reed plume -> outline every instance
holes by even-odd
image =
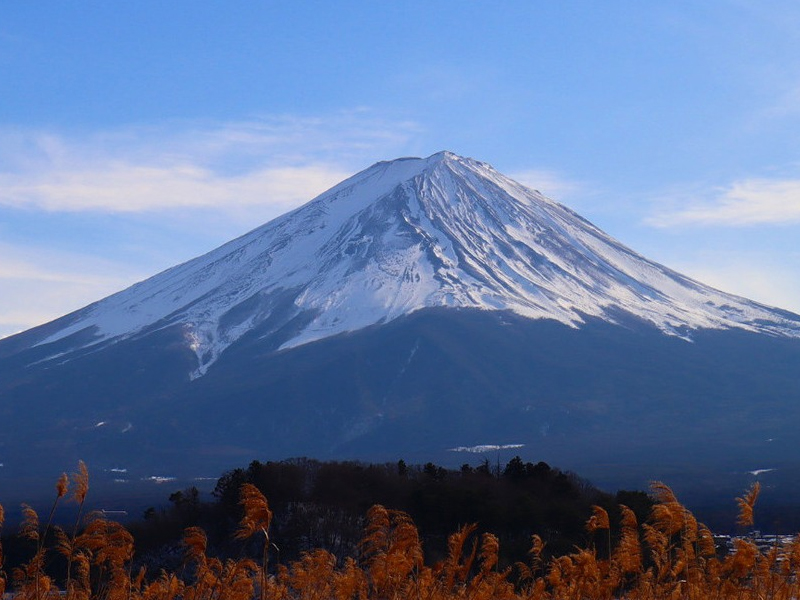
[[[480,571],[485,574],[497,567],[499,559],[500,542],[496,535],[490,533],[486,533],[482,535],[481,546],[479,557],[481,564]]]
[[[244,483],[240,489],[240,504],[244,510],[244,514],[240,522],[239,528],[235,536],[237,539],[244,540],[249,538],[256,533],[260,532],[264,533],[265,537],[269,538],[268,532],[273,515],[270,509],[266,498],[257,487],[249,483]]]
[[[607,555],[610,559],[611,553],[611,537],[609,516],[606,510],[599,506],[593,504],[592,509],[592,515],[587,521],[585,525],[586,530],[591,534],[595,534],[599,530],[606,530],[606,547]]]
[[[588,532],[593,533],[599,529],[603,529],[607,530],[610,529],[609,517],[607,511],[601,507],[593,504],[592,509],[592,516],[586,521],[586,528]]]
[[[362,560],[367,568],[367,579],[370,589],[380,596],[393,596],[402,592],[404,585],[413,586],[414,575],[418,573],[423,561],[422,549],[417,529],[410,517],[403,511],[386,509],[383,505],[376,505],[368,510],[364,537],[359,545]]]
[[[628,507],[624,505],[620,505],[621,513],[621,532],[619,542],[617,547],[612,555],[612,560],[613,564],[619,571],[621,576],[640,572],[642,565],[642,558],[641,545],[639,536],[637,519],[634,512]]]
[[[216,583],[208,596],[214,600],[252,600],[255,596],[255,583],[256,577],[260,578],[261,570],[255,561],[248,559],[242,559],[237,561],[229,559],[223,564],[218,562],[214,570],[217,574]],[[189,600],[189,595],[196,591],[185,585],[182,595],[185,600]],[[196,598],[203,598],[195,594]]]
[[[531,547],[528,552],[531,563],[531,575],[535,577],[541,570],[544,564],[543,553],[546,545],[542,538],[537,534],[533,534],[531,537]]]
[[[448,537],[448,553],[447,557],[441,566],[441,570],[444,574],[445,578],[445,590],[451,590],[456,583],[462,583],[466,580],[474,562],[477,552],[477,540],[474,540],[471,548],[468,554],[464,557],[464,551],[467,541],[470,537],[477,529],[477,523],[463,526],[459,531],[455,532]]]
[[[268,554],[270,541],[269,530],[273,515],[266,498],[257,487],[249,483],[244,483],[240,489],[240,504],[244,510],[244,514],[240,522],[239,528],[236,533],[235,537],[242,540],[247,539],[259,532],[264,533],[264,542],[262,552],[261,581],[261,600],[265,600],[267,592],[267,580]]]
[[[69,485],[69,479],[66,473],[62,473],[56,484],[57,498],[61,498],[67,494]],[[88,473],[87,476],[88,479]]]
[[[83,505],[89,489],[89,476],[88,469],[82,459],[78,464],[78,471],[72,474],[72,479],[74,487],[73,498],[79,505]],[[64,482],[63,486],[63,490],[66,491],[66,485]],[[62,480],[59,480],[59,486],[61,486]]]
[[[73,499],[78,505],[78,509],[70,540],[73,547],[74,547],[80,523],[83,516],[83,510],[85,501],[89,488],[89,476],[88,469],[83,461],[79,460],[77,472],[72,474],[72,480],[74,488],[73,495]],[[67,572],[66,585],[68,590],[70,588],[72,576],[72,569],[73,561],[75,557],[71,551],[67,557]],[[62,488],[66,491],[66,485]]]
[[[205,531],[199,527],[189,527],[184,532],[183,543],[186,549],[186,560],[197,562],[200,566],[205,566],[207,562],[206,554],[207,548],[207,537]]]
[[[142,593],[141,600],[174,600],[185,590],[185,584],[175,575],[162,571],[161,575],[154,581],[145,587]]]
[[[754,507],[761,488],[760,484],[757,480],[749,489],[745,495],[736,499],[739,509],[737,524],[746,527],[752,527],[754,524]]]
[[[335,600],[366,600],[368,592],[367,580],[362,570],[358,568],[357,562],[352,557],[347,557],[344,562],[343,567],[334,574],[333,589]]]

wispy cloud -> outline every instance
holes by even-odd
[[[0,243],[0,288],[3,292],[0,296],[0,338],[45,322],[79,308],[130,285],[144,278],[144,274],[127,265],[85,254],[67,253],[62,250],[50,250],[29,246]]]
[[[89,164],[68,168],[53,168],[34,177],[26,174],[0,175],[0,203],[17,208],[33,208],[56,211],[140,212],[192,207],[230,209],[260,204],[273,206],[284,210],[310,199],[350,174],[328,165],[314,164],[296,167],[265,168],[238,175],[227,175],[189,163],[160,166],[145,165],[128,162],[115,162],[106,164]]]
[[[670,265],[681,272],[718,289],[795,312],[800,314],[800,282],[796,277],[796,270],[792,266],[792,257],[784,264],[769,260],[767,256],[751,253],[744,249],[740,252],[728,252],[716,255],[702,253],[685,262],[677,261]],[[799,252],[796,258],[800,259]]]
[[[664,228],[688,225],[742,226],[772,224],[800,224],[800,179],[748,179],[733,183],[728,187],[717,191],[709,200],[706,195],[698,194],[696,203],[672,209],[661,210],[644,220],[646,224]]]
[[[582,191],[584,187],[580,182],[574,181],[553,170],[541,169],[526,169],[528,170],[519,171],[512,173],[508,176],[524,185],[536,190],[548,197],[557,201],[563,201],[567,198]]]
[[[51,211],[146,212],[195,207],[216,207],[224,211],[255,205],[275,207],[281,212],[313,197],[365,165],[404,144],[417,126],[406,122],[387,122],[357,111],[325,119],[284,117],[225,124],[173,124],[169,126],[128,128],[82,136],[29,131],[0,131],[0,205]]]

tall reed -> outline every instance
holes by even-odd
[[[131,534],[119,524],[95,513],[79,519],[70,535],[56,527],[53,545],[46,539],[54,511],[43,529],[33,508],[24,505],[21,535],[34,542],[34,557],[14,572],[11,600],[252,600],[455,600],[795,600],[800,597],[797,574],[800,567],[800,536],[790,543],[761,549],[751,537],[737,537],[729,554],[719,552],[709,529],[697,520],[666,485],[656,481],[650,491],[655,502],[648,520],[640,524],[631,508],[621,506],[618,520],[596,505],[585,525],[591,540],[599,536],[604,545],[600,554],[593,543],[566,555],[545,559],[545,542],[534,534],[527,561],[506,566],[500,559],[500,540],[490,532],[480,533],[477,524],[466,524],[449,537],[445,558],[426,565],[418,530],[408,514],[376,504],[367,512],[364,533],[357,557],[337,557],[324,549],[311,550],[289,564],[268,564],[272,515],[266,496],[250,483],[240,489],[242,516],[235,538],[244,541],[263,534],[260,564],[248,558],[221,560],[208,554],[207,534],[199,527],[186,528],[183,540],[185,559],[182,574],[164,572],[149,574],[142,568],[133,576],[134,543]],[[752,528],[760,487],[755,485],[737,500],[740,526]],[[66,579],[58,585],[46,572],[46,557],[51,551],[64,555],[68,565]],[[73,478],[73,495],[81,513],[88,489],[88,472],[82,462]],[[0,545],[0,592],[8,594],[2,551]],[[67,493],[63,476],[58,485],[56,503]],[[0,505],[0,528],[3,523],[3,511]]]

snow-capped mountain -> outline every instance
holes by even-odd
[[[714,290],[636,254],[565,207],[505,177],[484,163],[444,153],[377,163],[301,207],[201,256],[45,325],[0,341],[0,493],[39,484],[47,495],[57,475],[83,458],[94,472],[93,490],[169,481],[180,487],[254,460],[304,456],[461,464],[473,451],[508,452],[577,471],[601,484],[643,488],[651,478],[663,479],[677,487],[693,478],[702,485],[720,473],[733,488],[713,480],[726,499],[744,489],[743,477],[783,478],[785,493],[800,497],[793,473],[800,473],[800,316]]]
[[[668,334],[688,337],[695,328],[734,328],[800,337],[800,317],[709,288],[634,253],[564,206],[500,174],[485,163],[443,152],[424,158],[409,158],[377,163],[302,206],[205,255],[168,270],[73,314],[67,325],[49,333],[38,345],[45,346],[81,331],[93,334],[71,350],[109,343],[155,329],[181,324],[187,345],[198,355],[195,376],[204,374],[227,347],[258,325],[269,325],[260,335],[282,332],[281,346],[287,348],[394,319],[426,307],[455,307],[510,311],[532,319],[553,319],[577,328],[589,316],[615,321],[622,312],[643,319]]]

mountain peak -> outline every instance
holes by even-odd
[[[463,157],[447,150],[443,150],[426,157],[428,158],[423,159],[429,167],[435,165],[442,163],[454,163],[477,162],[470,158]]]
[[[72,347],[85,348],[168,328],[180,328],[186,345],[197,354],[197,376],[202,375],[229,346],[251,331],[285,348],[382,323],[427,307],[451,307],[510,311],[531,319],[553,319],[577,328],[589,317],[615,322],[621,314],[635,317],[671,335],[689,337],[696,328],[738,328],[800,338],[800,318],[706,287],[631,251],[565,207],[504,176],[486,164],[445,151],[423,158],[404,158],[376,163],[302,206],[198,258],[168,270],[40,329],[38,344],[63,354],[59,341],[80,336]]]
[[[343,185],[349,185],[367,179],[376,177],[388,182],[400,183],[422,175],[430,176],[441,167],[446,166],[455,171],[474,171],[486,173],[495,173],[494,169],[489,165],[470,158],[460,156],[450,151],[443,150],[426,157],[403,157],[391,160],[377,162],[370,167],[339,184],[332,191]]]
[[[441,166],[446,165],[457,167],[484,165],[473,160],[459,156],[449,151],[440,151],[425,158],[417,157],[403,157],[391,160],[380,161],[342,182],[317,198],[319,199],[334,195],[338,190],[355,185],[364,185],[367,180],[374,187],[364,188],[362,196],[376,201],[386,190],[394,186],[425,174],[429,175]]]
[[[375,165],[387,165],[399,163],[415,162],[420,164],[422,169],[444,162],[458,162],[471,159],[467,159],[456,154],[448,150],[443,150],[426,157],[401,157],[394,159],[376,162]]]

